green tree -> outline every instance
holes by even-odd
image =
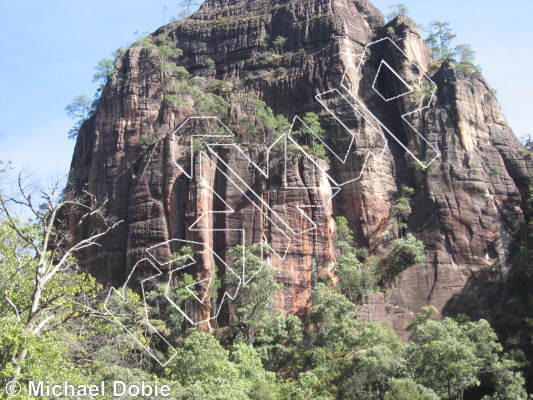
[[[186,288],[194,285],[195,280],[190,274],[184,273],[178,278],[174,278],[171,286],[168,282],[159,284],[152,290],[146,294],[146,301],[149,307],[146,314],[151,324],[157,328],[159,332],[164,333],[169,343],[174,343],[183,335],[186,324],[186,320],[182,313],[177,310],[174,305],[177,305],[182,308],[186,307],[184,303],[192,298],[192,292]],[[192,248],[184,245],[177,254],[173,254],[172,259],[172,265],[175,270],[184,267],[190,263],[190,258],[193,254]],[[217,288],[216,284],[211,283],[210,288],[212,292],[216,293]],[[168,301],[171,300],[174,306]]]
[[[434,21],[429,23],[428,35],[425,40],[431,49],[432,50],[434,59],[439,63],[446,59],[454,56],[454,52],[452,49],[451,44],[453,39],[458,35],[454,34],[449,23],[440,21]]]
[[[265,370],[260,357],[253,346],[242,343],[237,343],[231,350],[230,357],[230,361],[236,365],[239,372],[239,376],[245,383],[247,394],[251,400],[274,400],[279,398],[279,388],[276,381],[276,375],[272,372]]]
[[[313,112],[306,112],[303,117],[303,121],[309,128],[312,131],[319,137],[323,139],[325,136],[325,131],[322,127],[320,123],[319,115]]]
[[[259,99],[256,94],[243,93],[235,96],[236,103],[240,106],[243,116],[239,119],[238,123],[232,125],[232,130],[241,134],[245,140],[251,137],[257,140],[260,136],[264,144],[268,138],[277,137],[287,132],[291,126],[288,121],[282,114],[275,115],[270,107],[267,106],[265,102]]]
[[[379,258],[375,257],[370,257],[362,263],[354,252],[349,252],[341,257],[336,268],[336,273],[339,279],[338,288],[351,302],[358,303],[365,299],[367,295],[375,291],[379,280],[380,274],[379,270],[380,266]]]
[[[265,33],[261,35],[258,40],[259,40],[259,44],[262,49],[266,50],[270,41],[270,35]]]
[[[302,322],[297,316],[289,314],[290,315],[276,315],[272,320],[271,324],[262,330],[256,335],[254,345],[268,370],[275,371],[283,376],[294,375],[299,370],[299,366],[304,338],[304,328]]]
[[[335,363],[339,369],[338,381],[335,385],[338,387],[337,398],[358,400],[369,399],[381,399],[389,388],[391,379],[404,377],[407,371],[404,358],[402,357],[404,347],[395,333],[388,327],[374,323],[355,321],[350,321],[345,332],[343,340],[346,354]]]
[[[104,58],[99,61],[95,68],[95,73],[92,81],[100,84],[95,94],[95,100],[91,101],[87,95],[80,95],[75,97],[72,102],[68,104],[65,108],[68,116],[76,120],[75,124],[69,131],[68,136],[71,140],[78,135],[82,125],[90,116],[95,109],[102,90],[109,77],[116,73],[116,69],[114,67],[115,62],[114,59]],[[117,52],[117,56],[121,53]]]
[[[127,384],[137,384],[141,381],[162,381],[155,373],[160,371],[152,358],[147,356],[146,352],[140,343],[149,347],[163,359],[163,348],[158,346],[152,330],[146,323],[146,307],[137,294],[128,289],[124,301],[108,303],[112,310],[115,320],[104,314],[103,318],[92,317],[67,326],[67,330],[62,342],[70,344],[68,357],[78,366],[84,370],[84,384],[99,384],[103,381],[106,388],[106,395],[103,399],[112,400],[112,388],[113,382],[119,380]],[[122,399],[133,400],[137,397],[125,395]],[[119,320],[122,326],[118,325],[116,320]],[[155,326],[160,330],[160,325]]]
[[[202,400],[226,400],[235,399],[248,400],[244,383],[240,378],[240,372],[236,365],[229,360],[230,352],[222,347],[219,343],[210,333],[195,332],[185,340],[183,345],[177,349],[178,353],[169,366],[171,373],[170,378],[176,381],[183,387],[182,398]]]
[[[353,358],[348,370],[346,378],[342,380],[339,398],[358,400],[378,400],[382,399],[389,386],[389,379],[403,376],[405,369],[405,362],[398,353],[384,345],[378,345],[365,349],[359,349],[350,354]]]
[[[331,398],[354,399],[381,399],[389,386],[388,382],[392,378],[405,376],[406,371],[405,362],[402,358],[403,346],[394,332],[387,327],[354,319],[355,305],[339,294],[321,284],[317,284],[312,295],[311,321],[317,326],[308,340],[311,345],[304,353],[305,365],[312,368],[304,375],[308,384],[313,381],[312,392],[325,398],[330,394]]]
[[[0,193],[0,214],[3,230],[8,232],[10,243],[3,249],[12,250],[18,249],[15,254],[6,254],[5,259],[13,261],[24,260],[25,264],[9,264],[2,267],[7,269],[6,274],[13,278],[5,284],[3,295],[5,302],[22,325],[26,333],[39,336],[58,329],[66,322],[92,312],[87,306],[90,301],[89,297],[94,295],[94,278],[77,272],[79,268],[76,261],[76,252],[95,245],[96,241],[116,227],[121,222],[105,216],[106,201],[97,201],[95,197],[88,194],[84,197],[74,197],[59,191],[57,184],[49,192],[41,191],[40,199],[44,204],[37,207],[32,193],[26,189],[23,179],[19,176],[19,197],[10,197]],[[67,225],[65,220],[71,212],[77,212],[83,222],[90,216],[99,218],[101,228],[89,234],[87,238],[73,241],[63,229]],[[14,357],[15,368],[12,379],[18,379],[31,349],[23,346]],[[14,206],[21,207],[33,216],[35,223],[30,224],[16,220]]]
[[[99,60],[97,64],[94,69],[95,69],[95,73],[93,77],[93,81],[101,84],[105,84],[108,78],[113,75],[116,71],[114,66],[115,62],[112,58],[104,58]]]
[[[91,109],[91,102],[87,95],[79,95],[74,98],[71,103],[65,106],[65,110],[68,116],[74,119],[86,119]]]
[[[455,47],[454,52],[459,62],[464,62],[473,63],[473,62],[475,58],[475,53],[472,48],[469,44],[460,44]]]
[[[282,389],[283,397],[284,399],[305,400],[334,400],[335,398],[328,381],[323,379],[314,372],[316,371],[305,371],[307,372],[300,373],[297,379],[286,382]]]
[[[380,262],[378,257],[368,257],[368,249],[355,249],[353,233],[349,226],[346,218],[341,216],[336,218],[337,234],[335,244],[336,254],[338,261],[335,270],[336,275],[339,279],[338,288],[350,301],[357,303],[364,299],[367,295],[376,289],[380,274]]]
[[[522,356],[513,357],[513,355],[505,354],[496,362],[490,366],[490,374],[491,372],[490,382],[494,389],[494,393],[484,396],[482,400],[527,400],[527,394],[524,389],[525,381],[523,376],[519,369],[523,367],[525,363],[516,360]]]
[[[281,289],[281,285],[275,281],[273,268],[264,262],[260,256],[262,244],[255,244],[248,247],[236,246],[229,250],[230,261],[236,270],[245,270],[244,278],[235,301],[235,320],[234,324],[239,331],[243,334],[247,343],[252,344],[255,336],[257,332],[271,325],[275,312],[275,308],[274,295]],[[226,286],[235,286],[233,274],[227,274]]]
[[[384,395],[383,400],[439,400],[440,398],[435,393],[435,392],[417,383],[413,380],[409,378],[403,378],[401,379],[393,379],[389,382],[390,388]]]
[[[387,26],[386,32],[387,36],[388,36],[392,39],[396,41],[398,40],[398,36],[397,36],[395,28],[393,26],[389,26],[388,28]]]
[[[452,47],[452,43],[457,35],[452,30],[448,22],[434,21],[429,24],[428,35],[425,40],[433,52],[433,57],[436,62],[436,67],[440,66],[445,59],[452,59],[456,61],[455,70],[464,76],[468,77],[480,72],[480,67],[474,63],[475,59],[475,53],[470,45],[466,44],[462,44]]]
[[[73,139],[78,135],[82,125],[87,119],[90,115],[92,108],[92,103],[86,95],[79,95],[74,98],[71,103],[65,106],[65,110],[68,116],[76,120],[75,125],[69,130],[68,137],[69,139]]]
[[[99,61],[95,67],[95,73],[93,76],[93,82],[99,83],[99,85],[92,101],[85,95],[80,95],[75,97],[72,102],[68,104],[65,108],[67,115],[76,120],[75,125],[69,130],[68,137],[71,139],[76,138],[83,124],[91,115],[96,109],[102,91],[105,84],[110,77],[118,71],[114,68],[115,60],[110,58],[104,58]],[[120,49],[114,52],[114,58],[118,57],[123,53]]]
[[[475,322],[446,318],[440,321],[436,321],[429,319],[421,319],[414,327],[413,341],[409,344],[407,354],[408,364],[419,383],[434,390],[439,396],[449,399],[462,399],[464,391],[468,388],[480,386],[483,375],[489,374],[495,378],[497,382],[494,398],[500,398],[503,393],[512,393],[515,399],[526,399],[521,378],[512,371],[519,366],[502,353],[502,346],[498,343],[496,334],[485,319]]]
[[[231,351],[223,348],[213,335],[207,333],[193,332],[178,349],[178,354],[169,365],[171,372],[171,378],[179,384],[181,389],[178,398],[196,400],[267,400],[276,399],[277,387],[275,375],[271,372],[265,371],[258,356],[253,347],[241,343],[234,346]]]
[[[14,375],[22,384],[22,392],[18,395],[10,398],[18,400],[24,400],[29,399],[26,382],[31,381],[49,381],[58,382],[67,380],[73,384],[80,384],[85,383],[81,369],[70,361],[67,356],[68,350],[68,345],[57,332],[50,332],[42,334],[38,334],[27,330],[25,324],[15,314],[0,317],[0,384],[4,387],[7,382],[13,380]],[[16,355],[23,352],[27,355],[21,364]]]
[[[333,291],[322,283],[318,283],[313,290],[311,299],[312,305],[310,316],[312,321],[317,325],[316,332],[320,337],[327,338],[328,334],[338,328],[339,324],[343,321],[354,319],[356,309],[355,305],[349,301],[346,297]]]
[[[455,57],[457,61],[456,69],[464,75],[466,76],[470,76],[475,73],[480,71],[480,67],[474,64],[475,58],[475,53],[470,45],[466,44],[458,44],[454,49]]]
[[[389,15],[388,13],[387,18],[388,20],[392,20],[395,18],[399,16],[405,16],[407,15],[409,11],[406,5],[402,3],[395,3],[397,4],[389,5]]]

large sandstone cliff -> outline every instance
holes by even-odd
[[[183,122],[199,113],[188,101],[167,102],[169,69],[161,64],[157,49],[134,44],[116,60],[116,73],[110,77],[94,115],[84,125],[78,137],[70,173],[70,188],[109,198],[109,211],[125,222],[102,241],[102,246],[82,254],[83,264],[102,281],[121,285],[132,266],[146,255],[146,249],[154,246],[155,257],[164,265],[179,242],[171,239],[196,241],[206,245],[194,272],[199,280],[209,276],[211,264],[221,264],[232,246],[266,239],[280,252],[292,236],[286,258],[271,257],[278,281],[284,285],[277,302],[283,311],[305,313],[312,286],[320,272],[334,263],[335,216],[346,215],[360,245],[383,257],[391,248],[390,209],[404,183],[416,188],[408,230],[425,243],[427,262],[404,270],[386,292],[371,296],[358,312],[361,318],[390,322],[401,333],[421,306],[431,304],[446,314],[476,308],[483,296],[469,292],[473,287],[494,290],[492,283],[504,278],[522,226],[531,161],[511,131],[488,84],[480,76],[463,78],[449,61],[431,74],[431,55],[415,23],[404,16],[391,21],[399,51],[388,41],[365,50],[366,45],[385,36],[383,15],[366,0],[273,0],[233,1],[209,0],[188,19],[162,27],[151,36],[173,42],[184,54],[174,63],[185,66],[192,75],[224,81],[236,93],[255,93],[277,113],[290,118],[312,111],[320,114],[328,145],[340,156],[350,149],[345,161],[332,156],[328,174],[304,156],[291,156],[285,172],[275,171],[284,155],[282,146],[266,152],[275,138],[265,137],[262,143],[251,143],[244,132],[235,138],[242,151],[226,144],[216,155],[189,159],[190,136],[226,129],[215,121]],[[438,88],[423,100],[432,105],[405,120],[401,116],[417,108],[415,98],[407,96],[383,102],[371,88],[375,84],[390,98],[400,90],[398,81],[389,73],[375,79],[380,60],[384,60],[412,86],[421,83],[426,72]],[[263,167],[268,157],[275,161],[268,180],[250,160]],[[245,111],[239,102],[231,103],[230,115],[237,121]],[[317,228],[308,230],[309,222],[297,208],[301,204],[313,205],[306,212]],[[434,160],[427,169],[416,168],[412,155],[422,160]],[[73,237],[81,237],[91,228],[90,221],[80,229],[72,229]],[[280,35],[288,39],[281,47],[274,49],[270,41]],[[334,183],[346,183],[331,202]],[[259,198],[249,199],[241,187],[249,187]],[[200,319],[213,311],[205,307],[196,310]],[[365,113],[370,112],[382,122],[374,125]],[[139,145],[146,136],[154,138],[147,147]],[[368,60],[361,69],[359,56],[365,53]],[[231,213],[210,214],[229,206]],[[176,165],[192,162],[191,170]],[[271,211],[287,226],[268,216]],[[200,217],[197,229],[188,229]]]

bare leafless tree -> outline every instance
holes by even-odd
[[[107,198],[99,199],[87,192],[77,195],[62,191],[59,182],[54,183],[49,190],[30,190],[22,176],[18,175],[16,195],[10,196],[0,193],[0,213],[8,225],[33,254],[37,267],[31,283],[31,298],[29,310],[19,310],[13,301],[6,296],[4,300],[12,308],[14,313],[24,325],[26,331],[38,335],[85,313],[90,314],[94,311],[76,309],[66,315],[62,314],[60,321],[53,321],[53,311],[62,306],[60,293],[51,297],[43,298],[43,291],[52,279],[61,271],[79,269],[76,255],[82,250],[92,246],[99,246],[98,240],[122,223],[106,214]],[[38,230],[37,234],[28,234],[23,222],[17,217],[17,210],[30,214]],[[18,367],[12,379],[17,379],[20,374],[20,367],[27,355],[28,349],[22,349],[16,357]],[[89,226],[89,221],[92,230],[82,238],[77,238],[69,233],[84,225]]]

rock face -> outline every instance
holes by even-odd
[[[132,45],[116,60],[116,73],[110,76],[95,113],[83,126],[78,137],[70,173],[70,189],[109,198],[109,212],[125,222],[102,241],[102,245],[81,255],[82,261],[97,278],[109,284],[120,285],[134,265],[153,247],[151,255],[167,269],[182,240],[195,241],[202,250],[193,271],[198,280],[209,278],[214,263],[220,268],[228,257],[228,250],[239,243],[251,244],[265,238],[276,252],[282,252],[291,237],[286,257],[270,258],[283,289],[277,298],[280,310],[305,314],[311,289],[318,274],[334,263],[335,216],[347,216],[359,244],[384,257],[391,249],[390,209],[404,183],[416,188],[408,230],[425,243],[427,262],[404,270],[386,292],[374,295],[359,309],[359,317],[389,322],[402,334],[419,307],[430,304],[447,314],[473,307],[482,298],[468,294],[470,286],[493,287],[487,284],[505,275],[523,222],[531,161],[507,124],[487,83],[480,77],[462,77],[451,62],[445,62],[437,72],[430,73],[432,58],[414,21],[400,16],[385,26],[381,13],[366,0],[294,1],[267,0],[241,1],[209,0],[188,19],[162,27],[151,36],[169,41],[184,52],[175,64],[185,66],[192,75],[226,82],[236,93],[254,93],[277,113],[290,117],[312,111],[320,114],[327,143],[340,158],[330,154],[330,169],[303,156],[287,155],[287,167],[283,170],[284,148],[276,145],[268,152],[273,136],[253,143],[243,134],[222,141],[218,152],[189,152],[192,135],[229,134],[219,121],[186,118],[201,115],[187,96],[180,103],[166,101],[169,73],[156,48],[141,44]],[[232,101],[229,112],[234,120],[247,113],[241,103]],[[366,45],[386,36],[387,27],[394,27],[394,43],[386,40],[364,50]],[[195,310],[197,320],[207,319],[214,311],[203,304]],[[437,88],[435,93],[418,94],[430,75]],[[70,232],[76,239],[95,227],[89,222]],[[417,167],[413,157],[432,162],[426,170]],[[334,183],[342,184],[342,190],[331,200]],[[278,36],[286,37],[286,43],[275,44]],[[147,146],[140,145],[147,136],[153,139]],[[297,209],[302,204],[309,205],[304,214]],[[409,115],[426,103],[432,106]],[[405,96],[403,85],[414,90]],[[260,171],[267,167],[268,179]],[[317,226],[309,230],[311,219]]]

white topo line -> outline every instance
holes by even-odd
[[[149,321],[148,308],[144,284],[149,281],[157,281],[163,274],[162,269],[167,271],[168,277],[165,284],[164,296],[171,306],[180,312],[191,325],[206,323],[217,318],[226,300],[233,301],[242,287],[247,285],[260,270],[247,274],[244,257],[245,229],[217,229],[204,222],[217,214],[231,214],[236,212],[215,189],[205,183],[201,175],[205,165],[222,174],[252,206],[256,208],[285,241],[281,252],[276,251],[263,235],[261,250],[261,260],[265,259],[263,247],[267,247],[270,251],[282,260],[286,258],[293,239],[315,229],[317,225],[305,211],[310,208],[325,208],[344,186],[361,178],[371,158],[380,159],[384,153],[387,144],[383,130],[403,147],[407,154],[426,169],[440,156],[439,150],[424,137],[406,118],[429,108],[438,86],[388,37],[368,44],[359,58],[358,70],[362,69],[373,46],[388,41],[419,70],[433,88],[427,103],[412,111],[404,113],[401,117],[436,155],[427,163],[420,160],[379,120],[346,84],[347,71],[343,74],[339,87],[322,92],[315,96],[316,100],[341,127],[341,132],[349,140],[349,144],[340,155],[330,146],[299,117],[295,115],[289,130],[276,139],[268,148],[266,154],[266,170],[257,165],[236,142],[226,143],[222,142],[206,143],[207,152],[199,151],[200,163],[199,180],[201,184],[201,190],[205,190],[219,200],[225,209],[204,211],[188,227],[188,231],[231,231],[240,233],[242,250],[240,271],[236,271],[206,243],[178,238],[169,239],[146,248],[146,256],[135,264],[123,285],[119,289],[111,288],[105,300],[104,307],[117,323],[127,331],[135,342],[162,366],[167,365],[175,356],[177,351]],[[283,181],[287,182],[288,143],[310,161],[330,183],[331,193],[317,205],[305,204],[293,205],[311,228],[296,231],[288,222],[286,218],[271,207],[269,203],[246,182],[238,171],[233,170],[216,149],[232,147],[247,162],[250,167],[265,179],[271,179],[271,155],[280,153],[276,146],[282,145],[283,159]],[[184,260],[178,258],[158,259],[157,247],[170,247],[173,243],[179,246],[190,245],[201,249],[198,254],[207,251],[238,283],[233,293],[225,291],[213,315],[200,321],[172,299],[170,292],[173,288],[173,275],[195,265],[197,260],[189,256],[184,264],[173,269],[173,263]],[[367,123],[370,128],[375,130],[380,141],[377,151],[368,150],[358,174],[344,182],[338,182],[329,174],[327,169],[302,147],[292,135],[297,123],[308,131],[313,140],[319,142],[340,164],[345,164],[352,152],[356,138],[355,133],[347,127],[338,114],[327,105],[326,97],[333,94],[349,106],[356,115]],[[236,135],[216,116],[193,116],[184,120],[172,134],[171,151],[175,166],[189,179],[195,179],[194,162],[194,138],[217,139],[232,139]],[[143,262],[156,272],[140,281],[146,326],[168,349],[164,356],[140,341],[122,322],[120,313],[114,314],[112,309],[113,301],[126,301],[126,291]],[[385,103],[412,94],[414,90],[391,65],[382,58],[371,87]],[[177,162],[176,146],[188,124],[196,121],[207,121],[216,124],[224,134],[203,134],[190,136],[189,168],[185,168]],[[386,97],[375,87],[382,67],[388,68],[408,90],[396,96]],[[199,280],[184,287],[197,303],[204,304],[209,300],[206,296],[213,283],[213,276]],[[321,190],[316,186],[285,186],[286,190]],[[198,296],[192,287],[206,283],[202,298]],[[152,158],[153,150],[148,159],[147,166]]]

